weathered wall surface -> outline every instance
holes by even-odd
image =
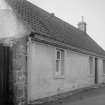
[[[88,86],[92,84],[90,77],[89,57],[89,56],[72,52],[69,50],[65,50],[65,63],[64,74],[64,78],[55,78],[56,62],[56,47],[50,46],[51,45],[46,45],[36,42],[32,42],[34,43],[29,45],[28,54],[28,98],[29,102],[30,100],[32,101],[36,99],[45,97],[50,96],[55,94],[64,92],[72,90],[79,88]]]
[[[54,53],[55,53],[54,47],[48,46],[44,46],[40,44],[34,43],[31,45],[30,46],[30,52],[28,56],[28,62],[29,60],[28,65],[28,97],[32,100],[43,97],[56,93],[56,89],[59,87],[59,83],[63,80],[57,80],[57,82],[54,78],[54,75],[53,75],[55,68],[55,57]]]
[[[22,39],[16,40],[16,44],[14,44],[12,48],[13,54],[13,61],[12,59],[13,63],[12,62],[13,66],[13,87],[14,95],[14,99],[13,99],[16,105],[23,105],[25,104],[27,99],[25,98],[27,98],[26,89],[27,85],[26,80],[27,82],[26,78],[27,80],[26,76],[27,78],[27,72],[26,57],[26,47],[27,43],[26,45],[26,39],[24,38],[20,38]]]
[[[66,67],[65,70],[64,88],[69,90],[70,88],[72,89],[70,90],[79,88],[89,86],[91,82],[90,79],[91,81],[90,76],[90,67],[89,60],[89,56],[81,54],[80,54],[73,52],[69,51],[71,50],[66,50],[66,53],[65,66]]]
[[[103,83],[104,79],[103,70],[103,61],[100,57],[98,60],[98,81],[99,83]]]
[[[13,60],[11,61],[13,61],[12,66],[13,64],[13,69],[12,67],[13,72],[11,76],[13,76],[13,81],[12,79],[13,85],[14,96],[13,100],[16,105],[23,105],[26,101],[26,86],[27,88],[26,83],[26,42],[25,38],[23,38],[24,36],[29,35],[30,32],[26,27],[23,22],[14,12],[10,6],[4,1],[6,0],[0,0],[0,38],[3,38],[4,40],[3,44],[4,43],[9,46],[12,47]]]

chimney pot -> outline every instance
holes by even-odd
[[[78,23],[78,29],[86,33],[86,25],[87,25],[85,21],[84,22],[84,17],[82,15],[82,21]]]

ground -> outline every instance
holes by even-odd
[[[62,99],[58,99],[60,100],[53,102],[55,101],[51,102],[42,104],[43,105],[105,105],[105,87],[100,87],[102,88],[94,88],[87,90],[86,90],[82,92],[77,93],[75,94]]]

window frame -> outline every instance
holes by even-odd
[[[58,78],[64,78],[64,71],[65,63],[64,65],[65,61],[64,58],[65,60],[65,53],[64,49],[56,48],[56,60],[55,58],[56,62],[55,66],[56,64],[55,71],[55,77]],[[61,55],[58,55],[58,51],[59,53]]]

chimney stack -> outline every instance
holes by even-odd
[[[86,33],[86,25],[87,25],[85,21],[84,23],[84,17],[82,15],[82,21],[78,23],[78,29]]]

